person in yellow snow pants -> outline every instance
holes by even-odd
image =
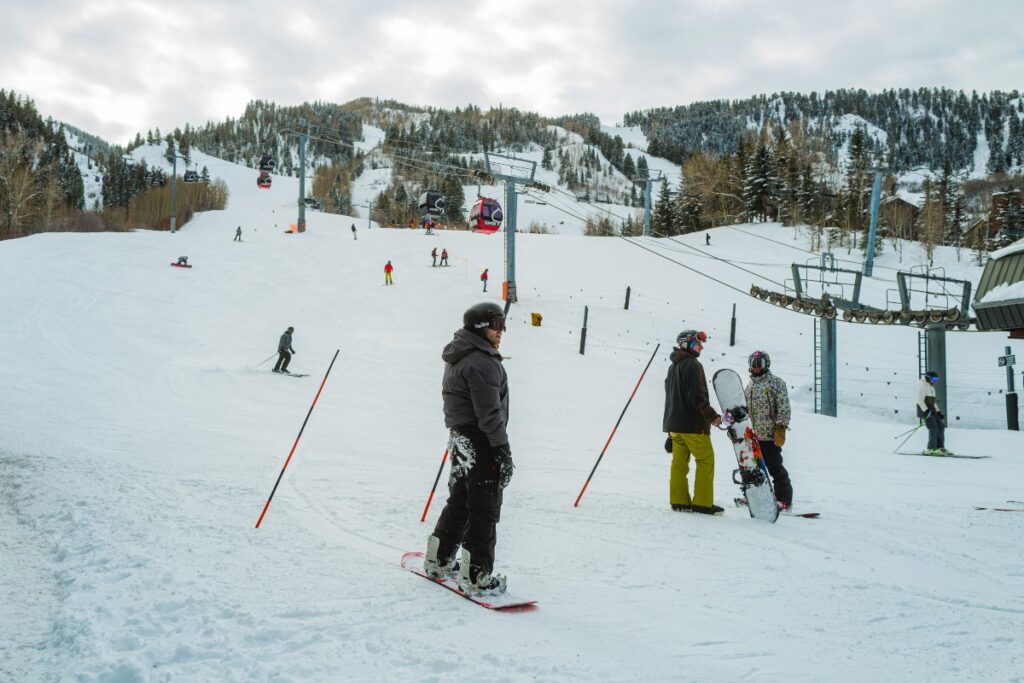
[[[673,506],[692,506],[711,507],[714,502],[713,484],[714,472],[714,453],[710,436],[706,434],[691,434],[671,433],[672,449],[672,459],[669,488],[670,502]],[[689,491],[688,476],[691,456],[696,464],[692,498]]]

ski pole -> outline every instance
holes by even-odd
[[[421,523],[425,521],[431,503],[444,467],[448,454],[448,449],[446,448],[434,483],[421,517]]]
[[[277,355],[278,355],[276,352],[256,366],[257,368],[261,366],[273,358]]]
[[[909,440],[924,423],[923,422],[919,422],[918,426],[911,430],[909,434],[906,439],[899,444],[893,452],[894,453],[898,452],[901,447]],[[908,432],[904,432],[903,434],[898,435],[893,438],[897,438]]]
[[[282,468],[265,505],[256,524],[257,530],[262,522],[285,471],[296,448],[311,414],[315,406],[340,351],[338,348],[335,353],[318,390],[291,450]]]
[[[595,464],[585,482],[574,503],[574,507],[578,507],[580,501],[605,453],[625,414],[655,356],[660,347],[660,342],[656,347],[642,373],[614,427]]]

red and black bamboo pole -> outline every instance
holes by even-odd
[[[449,452],[447,448],[446,448],[434,483],[421,517],[421,523],[425,521],[426,517],[439,481]]]
[[[574,503],[574,507],[578,507],[580,501],[615,434],[617,429],[637,391],[661,344],[658,344],[651,356],[623,409],[596,462]]]
[[[295,441],[280,472],[278,477],[255,526],[259,528],[268,510],[269,506],[288,465],[294,453],[311,414],[323,389],[329,375],[339,353],[340,349],[335,351],[335,353],[323,379]]]

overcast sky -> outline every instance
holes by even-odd
[[[593,111],[608,125],[620,122],[624,112],[718,98],[741,98],[760,93],[861,87],[875,91],[891,87],[944,86],[971,91],[1024,89],[1024,4],[1018,0],[806,0],[653,0],[649,2],[601,0],[416,0],[328,1],[165,0],[158,2],[119,0],[0,0],[0,33],[4,41],[0,87],[32,97],[42,115],[63,120],[119,144],[154,126],[167,129],[240,115],[249,99],[266,99],[288,106],[315,99],[342,103],[361,96],[392,98],[406,103],[451,108],[472,103],[485,109],[502,104],[552,115]]]

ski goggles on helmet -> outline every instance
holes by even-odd
[[[506,330],[505,317],[496,317],[486,321],[477,323],[472,327],[475,329],[491,329],[498,332],[502,332]]]

